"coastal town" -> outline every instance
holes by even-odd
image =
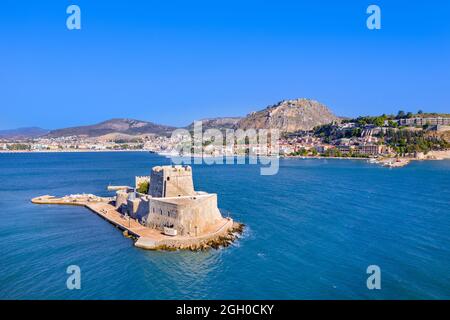
[[[396,167],[408,164],[410,160],[438,160],[450,157],[450,117],[437,115],[426,115],[422,114],[405,116],[400,112],[396,117],[383,115],[379,117],[361,117],[354,119],[348,119],[341,122],[316,127],[311,131],[289,134],[280,143],[280,153],[286,156],[315,157],[360,158],[368,158],[383,165]]]
[[[347,119],[317,126],[310,130],[302,130],[294,132],[283,132],[278,141],[278,151],[280,157],[324,157],[347,158],[366,158],[377,159],[383,164],[389,166],[403,166],[413,159],[440,159],[448,156],[450,148],[450,116],[446,115],[427,114],[421,113],[415,114],[400,112],[397,116],[361,117],[354,119]],[[132,136],[121,134],[109,134],[93,137],[76,135],[56,137],[46,136],[31,138],[0,139],[0,152],[72,152],[107,151],[146,151],[168,156],[179,156],[180,138],[176,136],[152,134],[147,134]],[[201,155],[206,156],[219,157],[227,155],[243,156],[248,155],[259,155],[261,146],[257,144],[247,143],[244,149],[237,144],[212,147],[206,140],[201,151]]]

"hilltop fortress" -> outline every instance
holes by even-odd
[[[217,194],[194,190],[191,166],[157,166],[152,168],[150,176],[139,176],[135,178],[135,186],[109,186],[107,190],[116,191],[115,197],[107,198],[98,197],[94,195],[73,195],[57,198],[50,196],[43,196],[32,199],[33,203],[46,204],[80,205],[88,208],[124,231],[124,235],[131,237],[135,240],[135,246],[146,249],[189,249],[194,250],[212,247],[227,246],[236,238],[236,234],[242,232],[243,225],[235,222],[231,218],[222,216],[217,203]]]

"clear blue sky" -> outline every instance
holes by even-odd
[[[188,125],[192,120],[206,117],[243,115],[283,99],[302,97],[312,98],[326,104],[338,115],[353,116],[364,114],[394,113],[398,110],[450,112],[450,1],[368,1],[234,0],[180,1],[126,0],[107,1],[65,0],[43,1],[2,0],[0,6],[0,129],[28,126],[55,128],[94,123],[115,117],[129,117],[177,126]],[[366,28],[366,7],[372,3],[380,5],[382,12],[382,30],[372,32]],[[82,30],[70,31],[66,29],[66,7],[71,4],[78,4],[82,11]]]

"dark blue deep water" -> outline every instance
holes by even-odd
[[[219,193],[219,207],[228,211],[233,218],[246,224],[247,228],[242,239],[229,248],[204,252],[154,252],[138,249],[114,227],[84,208],[56,206],[39,206],[29,203],[30,198],[44,194],[61,195],[84,192],[108,196],[107,184],[134,184],[134,175],[148,175],[152,166],[169,163],[168,159],[147,153],[62,153],[58,154],[0,154],[0,299],[7,299],[316,299],[450,299],[450,161],[415,162],[405,168],[389,169],[356,160],[311,160],[291,159],[281,160],[279,173],[274,176],[261,176],[257,165],[238,165],[194,166],[195,189]],[[80,266],[82,275],[81,290],[67,290],[66,285],[66,267],[73,264]],[[366,286],[366,267],[377,264],[381,269],[381,290],[368,290]]]

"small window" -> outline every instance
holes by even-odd
[[[167,177],[167,181],[170,181],[170,177]]]

